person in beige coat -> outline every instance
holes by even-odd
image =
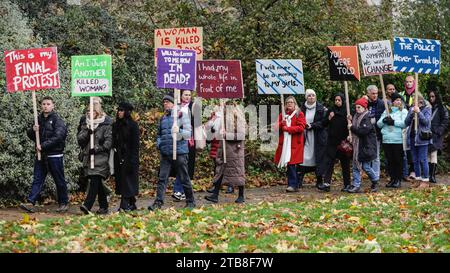
[[[237,187],[239,190],[238,198],[234,201],[237,203],[242,203],[245,201],[244,197],[245,175],[245,127],[245,118],[243,112],[242,106],[230,103],[225,108],[225,127],[223,131],[221,122],[219,130],[226,141],[220,140],[220,143],[215,160],[216,165],[215,169],[214,184],[214,189],[212,194],[204,197],[206,200],[217,203],[220,189],[222,184]],[[223,146],[225,142],[226,164],[224,161],[224,151]]]

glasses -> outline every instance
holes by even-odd
[[[285,103],[287,104],[294,104],[296,103],[292,101],[288,101],[288,102]]]

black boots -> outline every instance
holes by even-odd
[[[437,167],[437,163],[429,163],[429,179],[430,183],[437,183],[435,176]]]
[[[235,201],[235,203],[243,203],[245,202],[244,197],[244,186],[239,186],[238,189],[239,189],[239,193],[238,197]]]
[[[371,188],[371,192],[377,192],[378,190],[378,182],[380,181],[372,181]]]
[[[401,179],[394,179],[394,183],[390,186],[393,188],[400,188],[401,186]]]
[[[218,203],[218,199],[219,193],[221,186],[221,181],[217,181],[219,182],[214,183],[214,188],[211,195],[207,196],[205,196],[205,199],[209,201],[214,203]]]
[[[322,183],[318,185],[317,188],[322,191],[329,192],[330,190],[330,184],[326,183]]]

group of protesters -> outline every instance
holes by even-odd
[[[366,173],[371,183],[370,191],[374,192],[378,190],[380,178],[380,153],[384,152],[384,167],[390,179],[385,187],[400,188],[402,180],[407,181],[415,180],[424,183],[436,183],[437,155],[443,148],[443,140],[448,122],[448,112],[436,87],[427,88],[427,100],[417,91],[417,104],[414,99],[416,85],[412,75],[405,78],[404,91],[398,92],[393,84],[388,84],[385,102],[380,97],[377,85],[368,85],[366,94],[353,102],[354,108],[347,110],[345,95],[339,93],[332,97],[332,106],[328,108],[318,100],[315,91],[309,88],[305,92],[305,102],[299,105],[294,95],[287,97],[274,129],[280,134],[274,160],[279,168],[287,168],[287,192],[297,192],[302,187],[305,174],[315,172],[317,190],[330,191],[336,159],[341,162],[343,185],[342,192],[355,193],[362,191],[362,172]],[[219,202],[219,193],[223,185],[229,186],[228,193],[238,189],[237,203],[245,202],[244,194],[245,178],[245,145],[246,123],[242,107],[215,106],[206,124],[194,124],[194,113],[197,106],[193,101],[191,90],[181,90],[181,103],[177,103],[172,93],[165,94],[162,101],[164,112],[158,124],[156,144],[160,154],[160,163],[155,201],[147,208],[153,211],[163,207],[169,176],[175,177],[172,196],[176,201],[186,200],[186,208],[194,208],[196,204],[192,184],[194,178],[196,153],[199,146],[199,134],[205,134],[209,144],[209,156],[214,163],[214,172],[211,189],[205,199],[214,203]],[[109,213],[108,195],[111,191],[105,182],[112,174],[115,181],[115,193],[121,196],[119,211],[132,211],[137,209],[136,200],[139,190],[139,146],[140,132],[138,124],[132,117],[133,106],[127,102],[119,102],[115,119],[106,115],[102,108],[102,99],[94,97],[93,114],[87,109],[81,117],[77,132],[77,140],[80,147],[79,159],[83,166],[82,174],[88,181],[85,200],[79,209],[86,214],[90,213],[97,197],[99,205],[98,215]],[[64,212],[68,210],[68,195],[64,172],[63,157],[67,127],[59,115],[54,111],[54,101],[50,96],[41,99],[41,112],[37,123],[26,132],[33,141],[37,131],[41,140],[35,147],[43,156],[35,159],[33,184],[26,202],[19,206],[29,212],[34,212],[36,203],[48,172],[52,175],[56,185],[59,206],[57,211]],[[93,134],[95,148],[91,148],[90,138]],[[236,102],[229,100],[227,106],[236,106]],[[94,167],[90,166],[92,155],[94,159]]]

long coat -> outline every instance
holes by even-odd
[[[351,130],[354,135],[359,138],[358,153],[358,162],[369,162],[377,158],[377,139],[375,125],[371,124],[371,119],[367,113],[362,119],[358,127],[352,126]]]
[[[90,157],[89,153],[90,147],[90,134],[89,136],[87,125],[85,124],[81,126],[81,129],[77,136],[78,143],[82,149],[82,154],[83,172],[85,176],[91,176],[96,175],[101,176],[106,179],[110,176],[110,170],[109,161],[110,151],[112,147],[112,121],[110,117],[106,116],[105,121],[99,125],[94,131],[94,145],[95,149],[94,156],[94,167],[92,170],[90,167]]]
[[[234,187],[239,186],[245,186],[245,180],[245,126],[236,125],[234,132],[227,131],[225,138],[226,156],[226,163],[224,163],[223,152],[223,140],[219,140],[220,145],[217,151],[217,155],[215,159],[215,164],[216,162],[214,181],[218,181],[222,176],[222,184],[229,185]]]
[[[295,164],[299,164],[303,162],[304,136],[303,132],[306,125],[306,120],[304,115],[302,112],[298,112],[298,113],[294,115],[291,121],[291,126],[287,128],[287,132],[292,135],[291,142],[291,156],[290,160],[288,164],[290,165]],[[282,114],[280,114],[278,118],[279,137],[279,141],[274,160],[277,165],[282,153],[284,138],[284,133],[282,130]],[[292,114],[290,113],[286,113],[287,115]]]
[[[120,194],[124,197],[132,197],[137,195],[139,191],[139,145],[140,133],[138,123],[130,119],[128,120],[118,120],[113,125],[113,136],[114,158],[114,172],[116,188],[115,189],[116,194]]]
[[[449,118],[447,109],[446,109],[442,104],[437,106],[433,106],[432,112],[438,111],[434,116],[431,122],[431,129],[433,136],[433,142],[429,147],[430,151],[441,150],[443,149],[443,145],[444,135],[448,125]]]
[[[349,132],[347,129],[347,119],[345,111],[345,107],[344,105],[340,108],[333,108],[328,110],[322,124],[327,130],[327,136],[326,154],[331,158],[335,158],[337,151],[337,146],[344,140],[348,137]],[[330,112],[334,112],[334,117],[330,120],[328,119]]]
[[[316,105],[316,111],[314,117],[313,123],[310,124],[311,128],[314,132],[314,150],[315,154],[316,168],[320,168],[317,171],[318,174],[323,174],[325,170],[323,170],[322,162],[326,151],[327,139],[327,130],[323,125],[323,121],[326,117],[326,109],[321,103],[317,102]],[[306,113],[306,108],[304,104],[302,104],[301,109],[303,113]]]

